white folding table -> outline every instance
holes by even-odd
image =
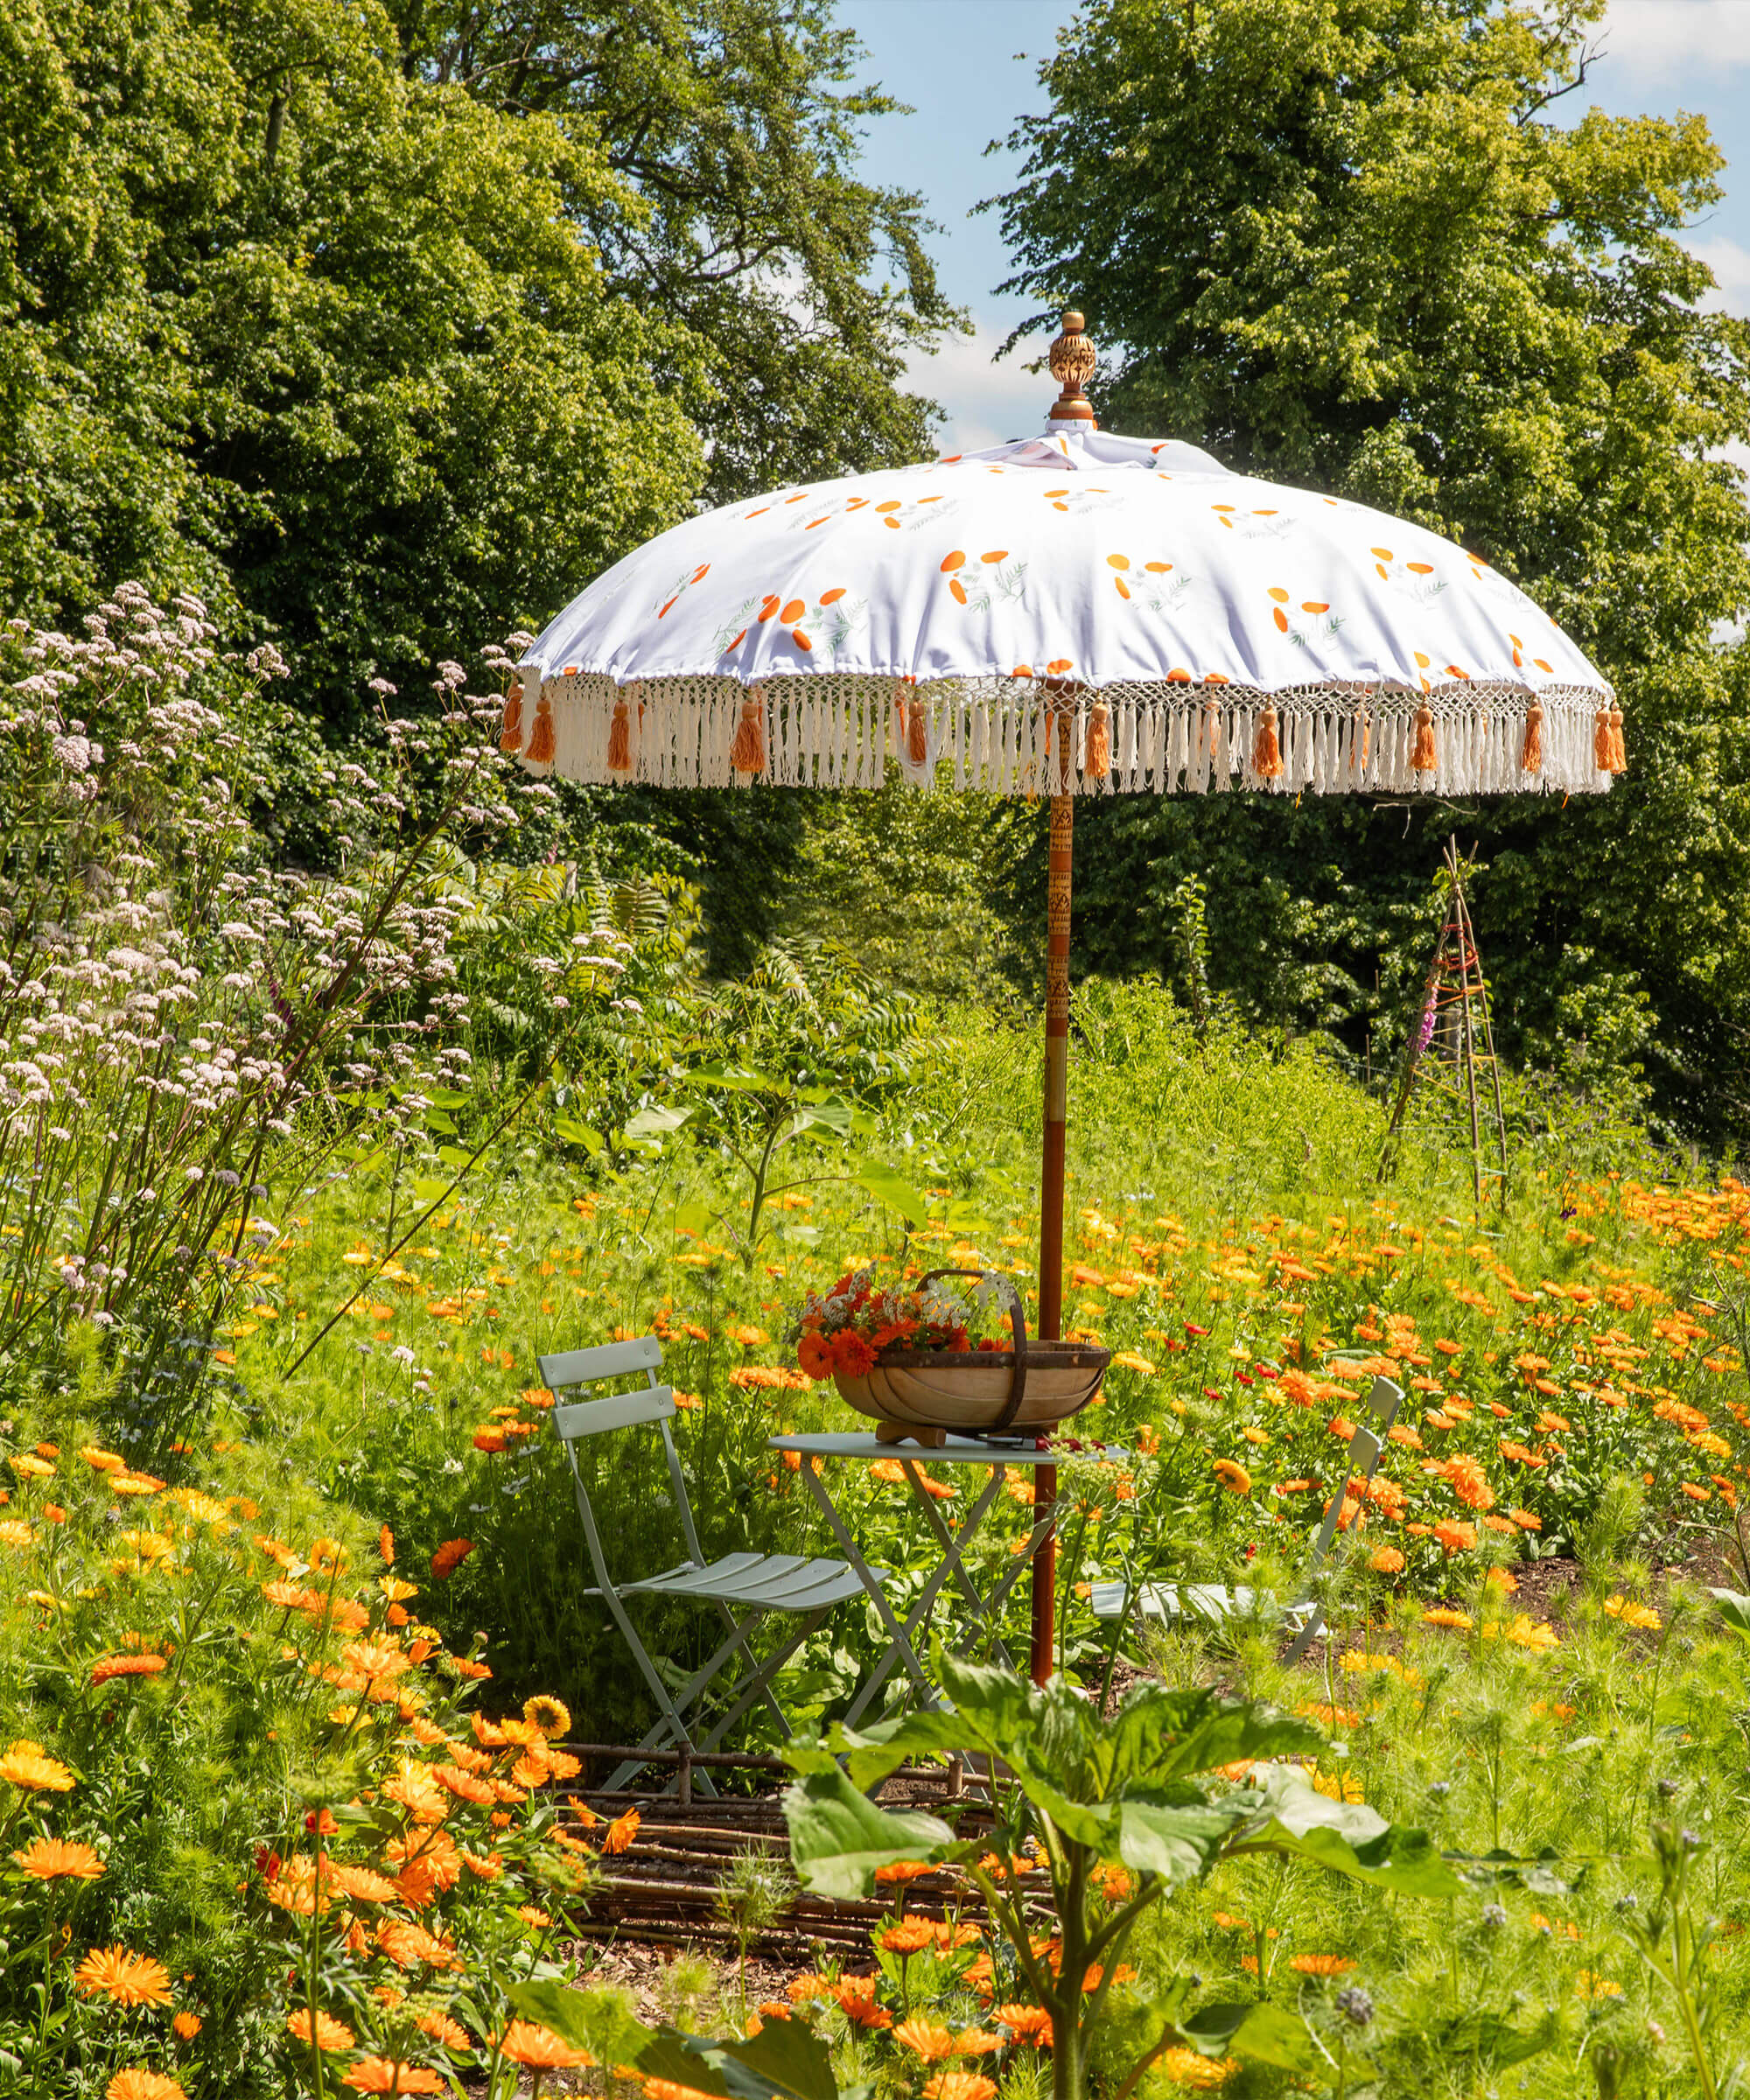
[[[920,1447],[881,1442],[872,1432],[781,1435],[770,1440],[770,1449],[799,1454],[802,1478],[890,1636],[889,1645],[844,1718],[853,1726],[892,1671],[902,1663],[925,1705],[940,1708],[947,1703],[929,1681],[914,1642],[948,1581],[956,1583],[969,1608],[970,1629],[951,1644],[961,1654],[984,1638],[1004,1665],[1015,1667],[999,1630],[1002,1609],[1010,1592],[1054,1530],[1055,1509],[1036,1517],[1022,1549],[987,1596],[981,1594],[962,1557],[1002,1490],[1007,1472],[1063,1463],[1064,1446],[1040,1449],[1031,1439],[1009,1441],[949,1436],[941,1446]],[[826,1481],[826,1460],[870,1464],[896,1461],[942,1551],[903,1625],[884,1592],[881,1575],[865,1560],[836,1508]],[[951,1530],[919,1469],[925,1465],[988,1467],[990,1476],[956,1529]],[[1121,1463],[1130,1455],[1119,1447],[1087,1446],[1073,1456]]]

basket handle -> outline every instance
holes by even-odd
[[[927,1271],[918,1286],[920,1292],[933,1281],[944,1277],[961,1277],[995,1281],[1007,1293],[1013,1344],[1014,1365],[1010,1394],[1002,1411],[989,1433],[1000,1433],[1009,1428],[1018,1414],[1025,1396],[1028,1356],[1024,1305],[1012,1281],[999,1271],[948,1267]]]

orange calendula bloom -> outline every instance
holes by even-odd
[[[388,2095],[444,2094],[448,2089],[445,2080],[435,2072],[396,2060],[376,2056],[361,2057],[343,2076],[340,2082],[348,2088],[365,2093]]]
[[[523,1721],[546,1739],[564,1737],[570,1732],[572,1723],[569,1708],[557,1698],[544,1694],[536,1696],[526,1701],[523,1709]]]
[[[463,2053],[472,2050],[475,2046],[471,2037],[457,2022],[442,2013],[434,2012],[416,2015],[414,2025],[422,2032],[452,2053]]]
[[[1474,1622],[1470,1615],[1460,1610],[1440,1607],[1424,1610],[1423,1616],[1423,1624],[1466,1631],[1472,1628]]]
[[[119,1946],[88,1953],[75,1972],[75,1984],[81,1993],[103,1996],[122,2006],[166,2006],[172,2001],[168,1970],[151,1957],[137,1955]]]
[[[1008,2028],[1016,2040],[1039,2047],[1047,2045],[1053,2038],[1053,2015],[1042,2007],[1010,2003],[997,2008],[995,2018]]]
[[[1404,1554],[1396,1548],[1382,1546],[1375,1550],[1369,1558],[1368,1565],[1373,1572],[1382,1574],[1390,1575],[1401,1572],[1406,1564]]]
[[[919,2018],[910,2018],[893,2029],[894,2040],[926,2062],[944,2061],[956,2054],[956,2039],[949,2029]]]
[[[185,2088],[175,2080],[143,2068],[130,2068],[116,2073],[106,2086],[106,2100],[186,2100]]]
[[[1446,1519],[1432,1526],[1432,1535],[1448,1555],[1457,1551],[1473,1550],[1477,1543],[1476,1529],[1470,1523],[1452,1519]]]
[[[522,2020],[512,2022],[498,2044],[500,2054],[509,2060],[532,2068],[547,2069],[588,2067],[595,2061],[584,2051],[576,2048],[545,2026]]]
[[[1306,1975],[1326,1977],[1345,1974],[1354,1970],[1357,1964],[1353,1959],[1328,1954],[1300,1954],[1291,1957],[1289,1967],[1297,1972]]]
[[[172,2031],[179,2040],[192,2040],[197,2038],[202,2030],[203,2023],[200,2016],[187,2011],[180,2011],[174,2015],[172,2023]]]
[[[937,1871],[930,1863],[914,1860],[903,1860],[887,1864],[877,1869],[874,1877],[877,1883],[883,1885],[906,1885]]]
[[[167,1666],[166,1659],[162,1656],[146,1654],[141,1655],[110,1656],[102,1658],[91,1667],[90,1682],[94,1685],[119,1677],[148,1676],[161,1673]]]
[[[1625,1625],[1648,1630],[1656,1630],[1662,1624],[1658,1613],[1649,1607],[1634,1603],[1620,1594],[1614,1594],[1606,1599],[1603,1608],[1606,1614],[1618,1619]]]
[[[550,1927],[552,1921],[548,1913],[535,1905],[523,1905],[517,1907],[515,1914],[525,1924],[536,1930],[542,1930]]]
[[[1246,1495],[1251,1492],[1252,1477],[1244,1466],[1231,1460],[1219,1459],[1213,1462],[1212,1470],[1219,1482],[1238,1495]]]
[[[924,2100],[996,2100],[998,2090],[994,2081],[981,2074],[960,2071],[943,2072],[927,2082],[923,2088]]]
[[[640,1812],[634,1808],[612,1819],[608,1824],[602,1841],[602,1851],[605,1855],[617,1855],[627,1850],[634,1840],[641,1822]]]
[[[95,1880],[106,1871],[101,1857],[88,1845],[40,1837],[11,1856],[24,1872],[36,1880],[49,1880],[65,1878]]]
[[[933,1924],[928,1920],[909,1919],[886,1929],[881,1936],[880,1944],[884,1950],[904,1956],[914,1954],[935,1942]]]
[[[457,1538],[442,1544],[433,1555],[430,1562],[432,1575],[440,1579],[447,1578],[474,1550],[472,1541],[464,1538]]]

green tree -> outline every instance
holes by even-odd
[[[1724,1144],[1750,1135],[1740,1013],[1750,988],[1750,942],[1740,901],[1750,871],[1742,665],[1711,640],[1750,599],[1742,480],[1718,449],[1750,433],[1750,327],[1699,306],[1713,279],[1678,236],[1718,196],[1721,158],[1700,117],[1562,120],[1561,100],[1585,80],[1594,0],[1531,7],[1478,0],[1099,0],[1079,14],[1041,71],[1051,107],[1012,135],[1027,156],[1022,186],[996,202],[1020,270],[1007,288],[1084,305],[1108,357],[1096,398],[1110,425],[1204,442],[1236,469],[1351,495],[1464,541],[1523,585],[1584,644],[1621,691],[1632,768],[1600,804],[1562,809],[1536,799],[1376,809],[1250,799],[1098,808],[1079,829],[1079,941],[1088,962],[1110,970],[1169,960],[1172,894],[1189,873],[1207,872],[1214,975],[1256,1014],[1292,1025],[1339,1025],[1354,1052],[1419,959],[1402,953],[1449,829],[1490,864],[1476,891],[1476,920],[1510,1049],[1614,1084],[1644,1060],[1658,1106],[1675,1122]]]
[[[708,496],[718,503],[774,486],[914,460],[929,448],[930,404],[898,388],[906,352],[960,321],[938,286],[925,239],[933,229],[917,194],[866,185],[854,172],[863,122],[900,107],[878,88],[851,86],[861,56],[855,32],[835,24],[830,0],[390,0],[410,73],[461,86],[498,109],[554,114],[573,136],[598,140],[608,166],[637,197],[597,188],[574,196],[571,209],[600,250],[611,291],[683,327],[709,353],[710,395],[694,412],[710,449]]]

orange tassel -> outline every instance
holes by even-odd
[[[926,764],[928,757],[928,721],[925,707],[920,699],[914,696],[908,701],[906,713],[906,757],[913,766],[920,766]]]
[[[1430,772],[1438,769],[1432,711],[1425,705],[1418,709],[1416,718],[1416,739],[1411,761],[1413,769],[1418,773]]]
[[[1612,755],[1610,732],[1609,711],[1601,708],[1596,712],[1594,736],[1594,765],[1597,771],[1610,772]]]
[[[1622,729],[1623,715],[1619,706],[1611,710],[1610,721],[1611,761],[1610,770],[1614,775],[1627,771],[1626,750]]]
[[[1110,710],[1106,704],[1097,701],[1090,707],[1085,745],[1083,770],[1088,778],[1103,780],[1109,776],[1110,769]]]
[[[1542,729],[1544,711],[1540,704],[1534,701],[1528,709],[1521,761],[1521,771],[1530,775],[1541,773],[1543,763]]]
[[[1284,771],[1278,734],[1276,709],[1266,706],[1261,716],[1256,737],[1253,755],[1253,771],[1257,777],[1264,779],[1279,779]]]
[[[509,687],[505,701],[499,747],[501,752],[514,756],[522,750],[523,738],[523,699],[522,684],[518,682]]]
[[[551,764],[556,752],[556,732],[549,702],[543,693],[538,703],[536,715],[526,756],[526,762],[536,765]]]
[[[606,759],[607,770],[617,774],[629,774],[633,769],[629,715],[626,701],[622,695],[616,703],[611,724]]]
[[[766,771],[766,746],[763,714],[764,702],[763,688],[751,688],[742,703],[740,717],[730,755],[732,768],[738,773],[753,777]]]

